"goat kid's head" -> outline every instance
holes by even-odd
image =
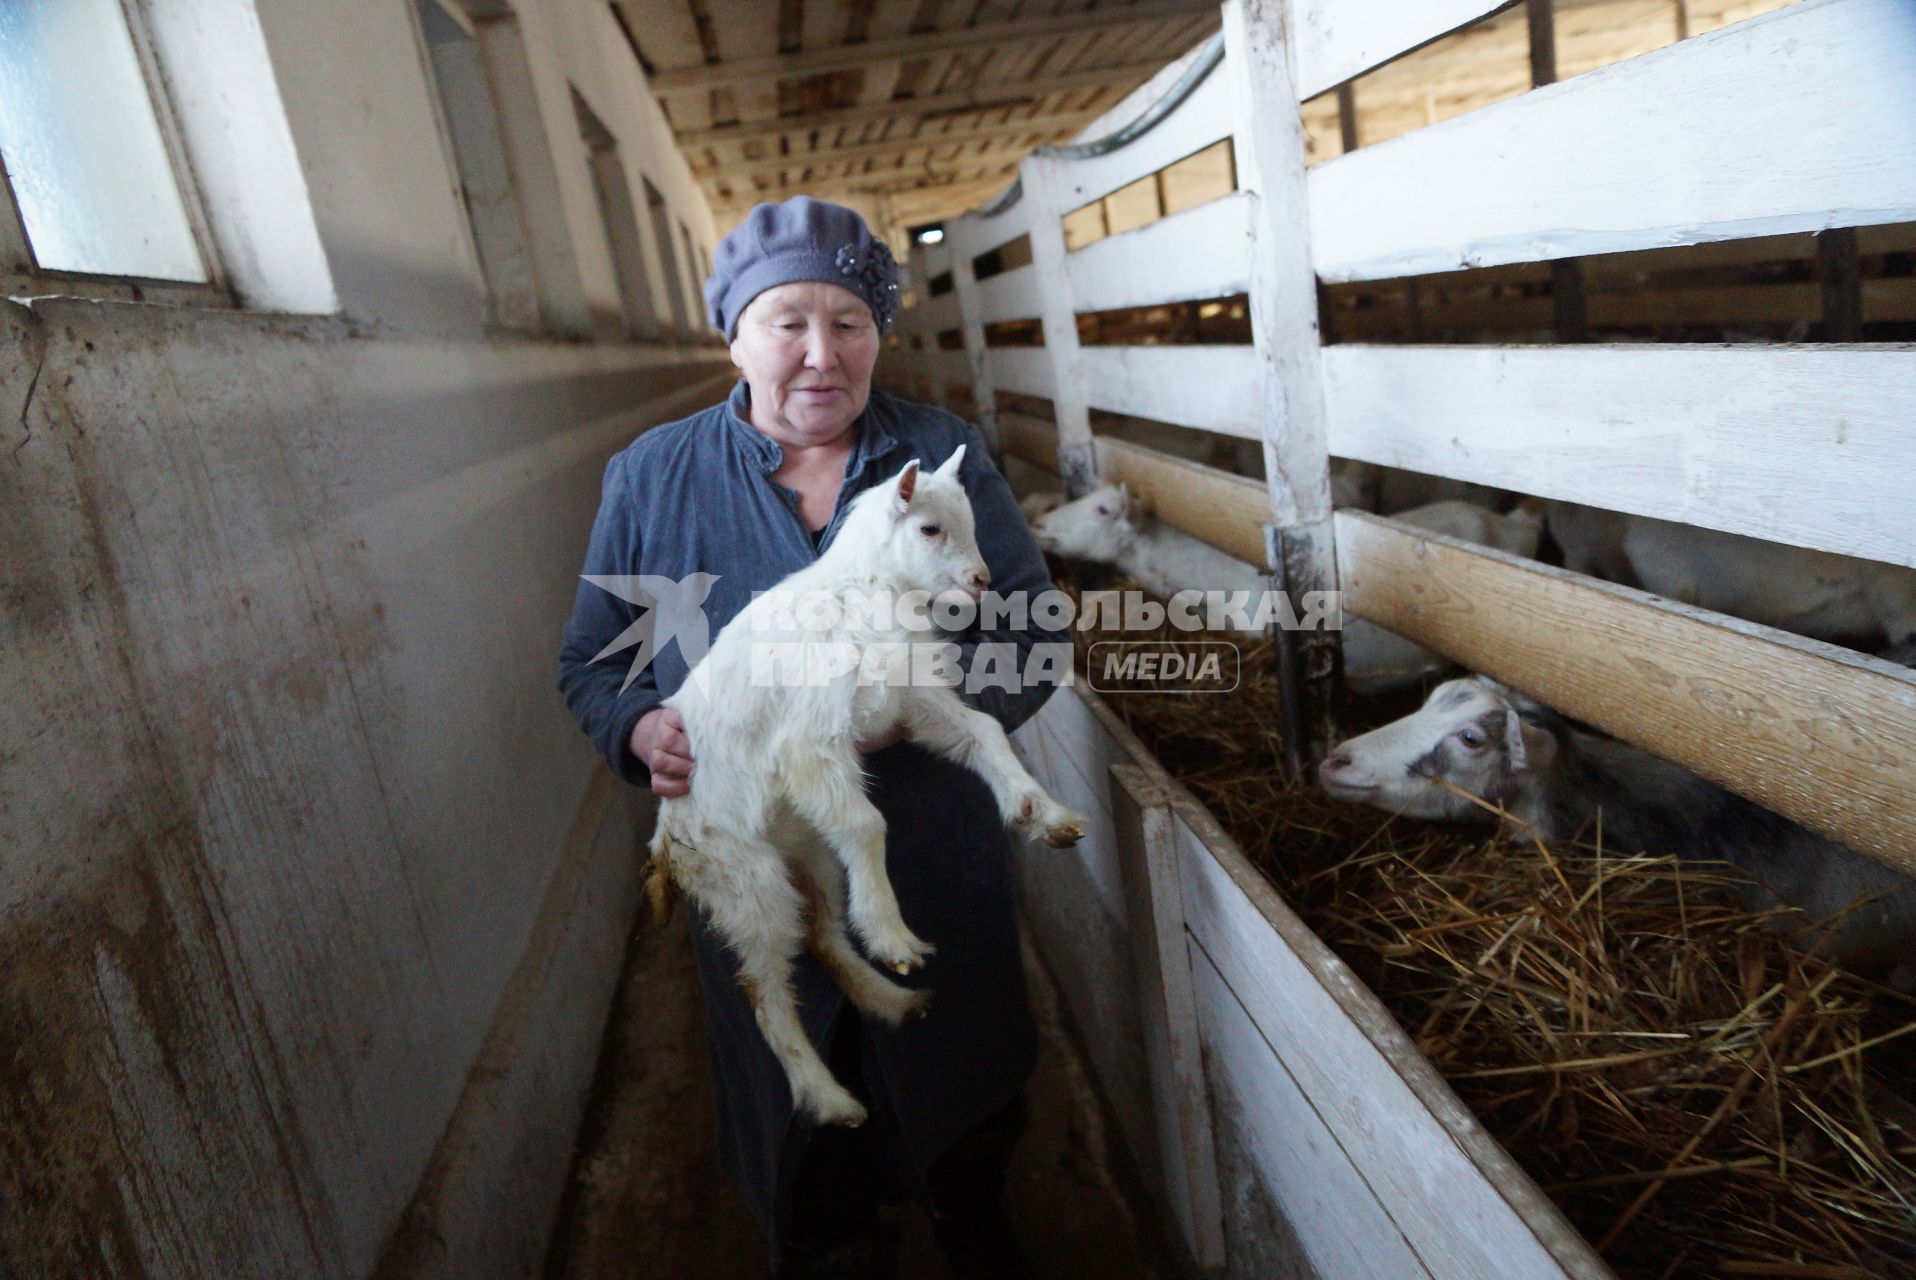
[[[832,550],[875,557],[880,573],[909,590],[923,590],[935,598],[955,591],[977,600],[989,585],[990,574],[976,543],[974,515],[958,474],[966,449],[962,445],[935,471],[924,473],[915,458],[897,475],[862,494]]]
[[[1112,565],[1136,539],[1137,533],[1134,517],[1141,513],[1126,484],[1104,486],[1041,516],[1032,523],[1033,530],[1040,547],[1046,551]]]
[[[1476,822],[1494,820],[1494,815],[1469,797],[1506,809],[1547,771],[1558,754],[1555,734],[1526,718],[1542,709],[1482,676],[1449,681],[1435,688],[1419,711],[1339,745],[1319,767],[1319,781],[1332,797],[1418,818]]]

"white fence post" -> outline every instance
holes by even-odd
[[[1332,527],[1326,416],[1315,272],[1312,266],[1304,135],[1285,32],[1285,0],[1232,0],[1224,6],[1225,63],[1235,95],[1236,125],[1233,137],[1240,186],[1255,193],[1257,206],[1251,220],[1250,307],[1255,351],[1259,409],[1273,523],[1270,568],[1301,611],[1306,593],[1337,589]],[[1281,634],[1287,753],[1294,771],[1327,751],[1334,734],[1334,710],[1341,681],[1339,633],[1312,629]]]
[[[1029,242],[1042,304],[1041,319],[1046,351],[1053,375],[1053,414],[1058,430],[1058,466],[1067,494],[1077,498],[1097,485],[1096,460],[1083,386],[1075,306],[1066,259],[1067,251],[1062,221],[1062,167],[1071,162],[1033,154],[1021,164],[1022,199],[1029,203]]]
[[[972,390],[975,420],[994,458],[1000,454],[995,387],[989,369],[974,263],[975,247],[964,233],[965,223],[955,220],[946,237],[952,255],[951,274],[960,315],[960,326]]]

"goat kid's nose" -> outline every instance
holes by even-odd
[[[982,594],[990,584],[990,574],[983,570],[973,570],[966,577],[967,584],[974,592]]]
[[[1320,775],[1329,776],[1347,770],[1352,767],[1354,762],[1350,753],[1340,750],[1324,760],[1320,766]]]

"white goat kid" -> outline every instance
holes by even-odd
[[[1890,981],[1907,989],[1916,977],[1916,882],[1662,759],[1631,745],[1579,731],[1552,711],[1481,676],[1442,683],[1417,712],[1339,745],[1320,767],[1320,782],[1331,796],[1414,817],[1460,822],[1495,822],[1488,805],[1503,811],[1508,826],[1554,843],[1594,829],[1599,814],[1605,847],[1734,863],[1760,888],[1746,896],[1763,905],[1772,899],[1791,905],[1817,924],[1837,917],[1815,940],[1839,959],[1859,967],[1890,971]],[[1841,915],[1862,898],[1873,900]]]
[[[688,795],[662,799],[651,847],[654,903],[675,883],[701,905],[739,958],[739,976],[764,1036],[787,1073],[796,1109],[822,1123],[859,1124],[866,1110],[831,1074],[800,1026],[790,969],[801,947],[808,947],[863,1014],[893,1026],[925,1010],[927,994],[895,984],[868,965],[846,937],[845,915],[871,957],[903,974],[921,965],[934,948],[907,928],[885,869],[886,824],[866,793],[855,743],[901,730],[905,738],[977,771],[990,785],[1006,821],[1059,848],[1082,838],[1083,819],[1054,802],[1018,761],[999,722],[963,703],[949,683],[913,683],[910,642],[926,638],[871,602],[908,593],[982,595],[990,576],[975,542],[972,508],[957,478],[963,446],[935,472],[921,477],[918,462],[854,500],[838,535],[819,560],[760,596],[726,626],[667,706],[679,710],[698,763]],[[826,679],[767,680],[765,656],[775,651],[794,659],[787,670]]]

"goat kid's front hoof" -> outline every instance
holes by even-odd
[[[1084,837],[1086,831],[1083,819],[1074,816],[1045,830],[1043,837],[1046,844],[1054,848],[1064,848],[1074,846]]]
[[[835,1125],[852,1128],[862,1125],[868,1117],[867,1109],[855,1098],[841,1088],[801,1102],[799,1108],[818,1125]]]
[[[1012,820],[1014,828],[1026,836],[1041,840],[1051,847],[1062,848],[1074,845],[1084,837],[1086,819],[1056,803],[1047,796],[1027,797]]]

